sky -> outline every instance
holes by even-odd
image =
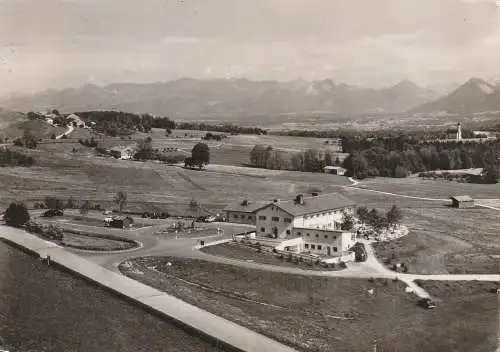
[[[155,82],[187,77],[206,79],[244,77],[255,80],[326,79],[369,87],[389,86],[406,78],[422,85],[462,82],[471,77],[489,78],[500,74],[500,0],[140,0],[0,0],[0,95],[10,92],[30,92],[91,84],[102,85],[119,82]]]

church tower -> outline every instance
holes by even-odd
[[[457,141],[461,141],[462,139],[462,133],[460,121],[457,125]]]

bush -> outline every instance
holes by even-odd
[[[11,203],[7,210],[6,210],[4,215],[4,219],[8,226],[12,226],[19,227],[25,224],[30,220],[30,216],[28,211],[24,203],[19,202],[17,203]]]
[[[56,139],[56,135],[54,134],[55,133],[51,134],[50,138],[54,140]]]
[[[24,166],[28,167],[33,165],[35,162],[33,158],[17,151],[12,151],[9,149],[5,148],[0,150],[0,166]]]
[[[347,268],[347,264],[343,261],[342,260],[339,264],[340,267],[343,268]]]

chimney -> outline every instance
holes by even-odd
[[[302,205],[304,205],[304,196],[301,194],[300,194],[296,196],[295,200],[295,204]]]

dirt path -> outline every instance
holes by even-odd
[[[60,139],[64,136],[66,135],[67,136],[74,131],[74,128],[72,124],[69,124],[68,127],[67,131],[63,133],[60,135],[56,136],[56,139]]]

